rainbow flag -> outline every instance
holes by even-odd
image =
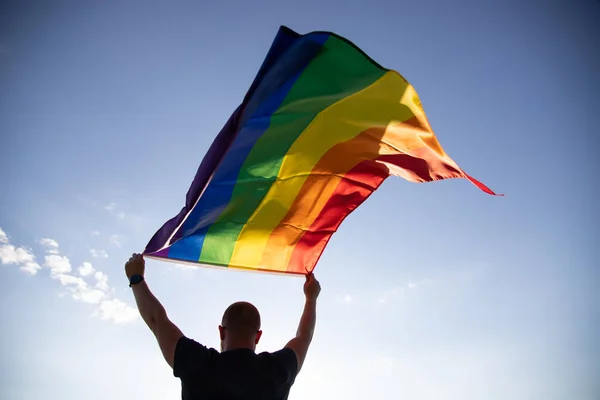
[[[429,124],[416,91],[398,72],[382,67],[351,42],[333,33],[317,32],[302,35],[282,26],[245,97],[216,138],[202,162],[187,194],[185,206],[177,215],[162,226],[149,242],[144,253],[148,257],[178,262],[292,274],[304,274],[313,270],[332,235],[346,217],[370,196],[388,176],[395,175],[412,182],[427,182],[451,178],[466,178],[488,194],[495,193],[465,173],[442,149]]]

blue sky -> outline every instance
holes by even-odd
[[[398,70],[416,87],[441,145],[463,169],[507,197],[488,197],[466,181],[456,180],[417,185],[392,177],[345,222],[332,240],[315,272],[323,285],[316,335],[304,368],[292,390],[290,399],[366,398],[475,400],[565,399],[594,400],[600,396],[600,318],[597,286],[600,227],[597,209],[600,42],[600,3],[590,0],[554,1],[425,1],[263,2],[102,3],[98,2],[3,2],[0,8],[0,174],[0,321],[0,399],[178,399],[180,390],[151,335],[131,307],[135,305],[122,269],[131,252],[141,251],[154,232],[183,205],[185,193],[208,146],[242,98],[281,24],[298,31],[329,30],[348,37],[384,66]],[[223,309],[240,298],[254,302],[262,313],[264,334],[259,350],[277,350],[293,336],[303,305],[302,279],[210,269],[191,269],[149,260],[146,273],[149,284],[184,333],[209,346],[219,347],[217,326]]]

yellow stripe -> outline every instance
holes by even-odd
[[[422,134],[417,137],[422,140],[425,145],[430,148],[443,158],[447,158],[447,156],[433,133],[421,103],[420,99],[413,86],[409,85],[402,97],[401,102],[409,107],[414,115],[419,121],[420,125],[432,134],[426,135]]]
[[[305,228],[311,227],[336,189],[346,173],[362,160],[373,159],[382,155],[405,154],[420,158],[415,151],[427,147],[433,150],[434,159],[427,159],[432,168],[442,163],[453,163],[446,156],[431,129],[413,87],[408,85],[400,103],[407,105],[412,111],[417,121],[408,124],[399,122],[389,124],[381,136],[377,137],[378,127],[364,131],[353,139],[334,146],[319,162],[315,168],[330,169],[335,167],[336,176],[331,176],[325,180],[309,176],[300,192],[301,199],[297,198],[292,205],[293,214],[286,214],[282,221],[273,231],[268,241],[261,260],[261,264],[272,266],[277,269],[289,268],[289,261],[294,251],[296,242],[302,237],[303,232],[298,230],[298,226]],[[403,176],[406,172],[392,165],[388,165],[389,169],[394,169],[397,174]],[[407,174],[406,179],[411,180],[411,174]],[[336,148],[335,154],[330,152]],[[443,170],[443,166],[435,169]]]
[[[232,265],[243,265],[258,268],[266,245],[271,233],[279,224],[293,203],[307,178],[312,172],[315,165],[331,147],[339,143],[353,138],[363,131],[375,127],[386,127],[391,123],[405,121],[415,116],[415,109],[401,104],[409,85],[396,71],[390,71],[368,87],[335,103],[319,113],[292,146],[284,158],[277,179],[240,233],[230,261]],[[423,143],[412,139],[413,145],[417,147],[423,147]],[[277,269],[286,269],[281,264]]]

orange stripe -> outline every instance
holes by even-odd
[[[348,215],[368,198],[395,169],[403,171],[405,178],[413,182],[426,182],[446,178],[464,178],[464,173],[450,164],[441,159],[438,153],[430,147],[423,147],[408,154],[398,153],[379,156],[376,160],[367,160],[360,163],[347,174],[346,179],[342,180],[311,226],[297,239],[288,266],[288,272],[293,273],[311,272],[314,268],[332,235]]]
[[[304,233],[293,249],[292,255],[289,261],[287,272],[296,274],[312,272],[330,239],[345,218],[365,201],[383,182],[390,175],[387,166],[374,160],[366,160],[359,164],[345,175],[348,179],[341,180],[335,191],[312,226]]]
[[[260,264],[265,265],[286,267],[296,244],[313,223],[340,183],[347,173],[363,161],[374,160],[380,155],[391,154],[399,154],[399,147],[406,151],[411,151],[415,146],[422,147],[422,142],[415,141],[415,137],[428,133],[416,116],[400,124],[396,123],[387,127],[372,128],[364,131],[351,140],[334,145],[314,167],[289,210],[278,226],[273,230],[267,242]]]

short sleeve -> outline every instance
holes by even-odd
[[[292,349],[288,348],[284,348],[271,354],[275,360],[278,368],[282,369],[285,374],[286,378],[287,385],[291,386],[294,382],[298,371],[298,364],[297,357],[295,353]]]
[[[206,347],[195,341],[184,336],[182,336],[178,341],[175,349],[173,373],[175,377],[182,378],[198,374],[207,365],[209,352]]]

